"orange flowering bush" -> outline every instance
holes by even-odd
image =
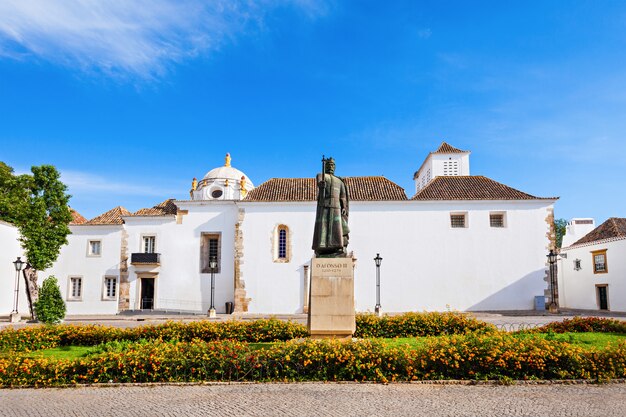
[[[417,313],[411,312],[399,315],[378,317],[374,314],[356,314],[356,328],[355,337],[366,338],[383,338],[406,337],[437,336],[451,334],[463,334],[476,331],[495,331],[495,326],[461,313],[447,312],[443,313],[435,312],[429,312]]]
[[[282,321],[275,319],[264,319],[266,320],[213,322],[205,320],[187,323],[169,322],[160,325],[123,329],[105,326],[91,325],[66,325],[30,327],[16,330],[10,328],[0,331],[0,350],[19,351],[27,352],[47,348],[72,345],[93,346],[112,341],[167,340],[190,341],[194,339],[199,339],[207,341],[216,340],[236,340],[246,342],[267,342],[288,340],[309,335],[304,325],[296,323]]]
[[[537,338],[518,338],[506,333],[486,334],[475,334],[435,337],[422,348],[387,348],[381,341],[363,340],[349,342],[311,340],[278,342],[266,349],[252,348],[248,343],[225,340],[208,342],[197,339],[184,342],[167,342],[160,340],[112,343],[104,346],[99,354],[75,360],[60,360],[30,357],[22,352],[0,358],[0,386],[52,386],[83,383],[132,382],[254,381],[370,381],[383,382],[431,379],[594,379],[601,380],[626,377],[626,343],[612,345],[600,351],[590,351],[562,342]]]
[[[536,329],[534,331],[543,333],[551,331],[555,333],[578,332],[592,332],[615,333],[619,333],[626,334],[626,321],[612,319],[593,317],[575,317],[570,319],[566,319],[560,322],[552,322]]]

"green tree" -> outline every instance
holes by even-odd
[[[68,203],[71,195],[66,194],[67,188],[60,180],[60,175],[54,166],[46,165],[31,167],[32,175],[14,175],[13,169],[4,163],[0,163],[0,219],[13,223],[19,230],[21,244],[28,262],[24,272],[31,314],[35,318],[34,304],[38,299],[37,272],[49,268],[58,257],[61,247],[67,243],[67,236],[70,232],[68,225],[72,218]]]
[[[23,206],[28,197],[25,184],[27,180],[25,176],[15,176],[12,168],[4,163],[0,161],[0,219],[11,223],[16,224],[20,217]]]
[[[561,249],[562,245],[563,238],[566,232],[567,220],[560,218],[561,219],[556,219],[554,222],[555,231],[556,235],[556,247]]]
[[[50,276],[44,280],[39,292],[39,297],[34,306],[37,318],[40,321],[47,324],[54,324],[59,322],[64,319],[66,312],[66,306],[61,294],[57,280],[54,276]]]

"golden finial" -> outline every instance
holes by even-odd
[[[198,183],[196,178],[194,177],[192,181],[192,183],[190,193],[190,198],[193,199],[193,195],[194,191],[196,191]]]
[[[245,198],[245,197],[247,193],[246,187],[246,183],[245,176],[242,176],[239,183],[240,187],[241,198]]]
[[[230,167],[231,165],[231,157],[229,153],[227,153],[225,159],[225,165],[226,167]]]

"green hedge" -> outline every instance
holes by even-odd
[[[137,343],[125,344],[124,349],[105,349],[100,355],[74,360],[59,360],[28,357],[24,352],[0,359],[0,386],[51,386],[81,383],[128,382],[257,381],[371,381],[382,382],[433,379],[499,380],[548,379],[609,379],[626,377],[626,342],[610,346],[600,351],[588,351],[566,343],[538,338],[520,339],[505,333],[475,334],[434,337],[424,347],[412,350],[407,347],[389,349],[377,340],[361,340],[352,342],[303,340],[276,343],[266,349],[254,349],[246,343],[235,341],[212,341],[166,342],[159,340]]]
[[[379,338],[438,336],[454,334],[463,334],[476,331],[493,331],[497,329],[492,325],[461,313],[447,312],[443,313],[433,312],[414,313],[410,312],[399,315],[378,317],[374,314],[356,314],[356,328],[355,337],[364,338]]]

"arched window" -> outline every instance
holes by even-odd
[[[279,228],[278,237],[278,258],[281,259],[286,259],[287,257],[287,232],[286,228]]]
[[[288,226],[281,224],[277,225],[274,231],[273,246],[274,262],[290,262],[291,252],[290,232]]]

